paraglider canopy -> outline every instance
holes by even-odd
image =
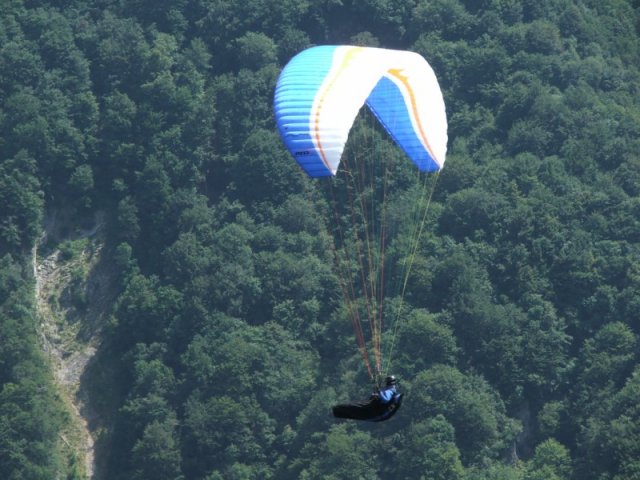
[[[441,169],[445,160],[447,140],[447,125],[444,101],[435,74],[424,58],[415,52],[352,46],[316,46],[299,53],[286,65],[279,78],[276,88],[274,105],[277,125],[286,146],[301,167],[312,177],[335,175],[351,127],[360,108],[366,104],[389,134],[421,171],[435,171]]]

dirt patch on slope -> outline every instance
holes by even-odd
[[[42,346],[50,359],[55,380],[61,396],[67,405],[72,420],[60,437],[80,466],[79,470],[89,478],[97,478],[95,467],[95,442],[98,429],[101,422],[99,416],[92,407],[83,377],[88,365],[100,347],[102,330],[108,319],[116,295],[114,287],[114,274],[104,253],[104,241],[102,237],[102,218],[97,216],[94,226],[83,231],[78,230],[61,238],[59,231],[59,224],[53,216],[48,222],[41,241],[33,250],[33,265],[36,282],[36,304],[39,317]]]

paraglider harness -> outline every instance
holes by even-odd
[[[339,418],[378,422],[387,420],[395,414],[402,404],[403,394],[397,392],[397,382],[381,388],[378,383],[374,383],[374,391],[367,401],[335,405],[332,410],[334,417]],[[386,402],[382,397],[382,393],[392,389],[391,397]]]

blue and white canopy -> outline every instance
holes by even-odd
[[[305,50],[294,57],[283,69],[276,87],[274,103],[276,121],[285,145],[302,168],[312,177],[322,177],[336,174],[349,132],[360,108],[365,104],[375,115],[389,134],[421,171],[438,171],[444,166],[447,144],[447,124],[444,100],[434,72],[423,57],[414,52],[351,46],[317,46]]]

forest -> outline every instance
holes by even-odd
[[[640,1],[620,0],[2,0],[0,20],[0,479],[122,480],[401,479],[446,480],[640,480],[640,18]],[[437,181],[404,295],[392,367],[405,395],[403,407],[391,420],[378,424],[338,421],[330,415],[332,404],[366,397],[371,389],[339,291],[328,226],[330,202],[303,173],[283,145],[274,120],[273,93],[280,71],[294,55],[310,46],[342,44],[416,51],[432,65],[445,97],[449,135],[447,161]],[[94,414],[89,422],[95,459],[90,469],[67,432],[75,414],[54,373],[37,300],[37,256],[57,251],[66,260],[79,259],[83,247],[76,233],[94,228],[96,215],[103,219],[98,240],[105,277],[97,287],[109,300],[98,305],[80,270],[67,291],[72,311],[89,319],[99,306],[104,314],[96,349],[79,381]],[[396,237],[390,238],[389,272],[410,251],[401,234],[409,221],[398,208]],[[395,198],[412,199],[411,184],[393,184]],[[43,234],[53,218],[65,219],[56,236]],[[398,306],[390,292],[388,312]]]

